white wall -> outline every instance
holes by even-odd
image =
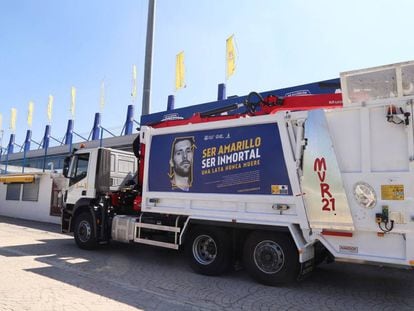
[[[6,200],[6,195],[7,185],[0,183],[0,215],[31,220],[60,224],[60,217],[54,216],[50,216],[50,210],[52,190],[52,184],[53,180],[50,173],[44,173],[40,174],[35,174],[40,180],[38,202],[28,201]]]

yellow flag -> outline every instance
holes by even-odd
[[[136,85],[137,73],[136,66],[134,63],[132,73],[132,90],[131,92],[132,100],[135,101],[137,93],[137,83]]]
[[[229,79],[231,75],[233,75],[235,71],[236,67],[236,63],[235,58],[236,60],[236,55],[234,45],[234,35],[231,35],[226,41],[226,79]]]
[[[176,55],[176,64],[175,83],[175,89],[177,90],[181,88],[185,87],[185,72],[184,57],[184,53],[183,51]]]
[[[9,129],[13,132],[15,131],[16,127],[17,110],[16,108],[11,108],[11,112],[10,125]]]
[[[70,108],[72,119],[74,119],[75,113],[76,94],[76,89],[77,88],[73,87],[71,89],[71,106]]]
[[[28,106],[27,123],[30,128],[32,125],[33,118],[34,104],[31,100],[28,105]]]
[[[105,82],[104,79],[101,83],[101,87],[100,102],[100,110],[102,113],[105,105]]]
[[[49,95],[48,101],[47,112],[47,116],[49,123],[51,123],[52,117],[53,105],[54,97],[51,95]]]

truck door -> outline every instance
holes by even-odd
[[[315,110],[308,113],[308,117],[305,123],[305,137],[307,140],[307,145],[304,153],[302,186],[307,213],[311,228],[323,229],[354,230],[354,225],[350,209],[345,191],[341,174],[326,119],[324,110]]]
[[[91,162],[90,160],[91,156],[90,152],[75,154],[72,159],[68,174],[69,180],[69,187],[68,189],[66,203],[71,204],[75,204],[79,199],[84,198],[93,198],[95,195],[93,184],[95,182],[90,178],[94,178],[95,174],[89,172],[95,172],[91,166]]]

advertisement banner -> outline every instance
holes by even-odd
[[[192,193],[258,194],[291,195],[292,193],[284,158],[277,124],[262,124],[258,125],[190,132],[174,134],[157,135],[152,138],[149,166],[149,191],[184,191]]]

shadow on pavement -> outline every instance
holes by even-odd
[[[67,235],[62,235],[62,239],[56,239],[54,234],[50,239],[40,239],[31,244],[0,247],[0,256],[13,257],[34,256],[36,261],[46,264],[46,267],[24,269],[30,272],[53,279],[140,309],[159,309],[161,303],[169,306],[167,310],[182,310],[191,309],[191,304],[182,303],[167,299],[164,295],[158,295],[147,289],[147,285],[152,287],[155,279],[163,276],[157,274],[157,270],[167,270],[171,268],[176,271],[189,272],[185,264],[177,253],[167,250],[116,243],[101,247],[93,251],[86,251],[78,249],[73,239],[67,239]],[[59,233],[59,226],[20,220],[2,218],[0,222],[48,232]]]
[[[61,232],[61,226],[57,224],[48,223],[29,220],[20,219],[9,217],[4,216],[0,216],[0,223],[6,223],[8,224],[20,226],[27,227],[44,231],[59,233]]]
[[[299,283],[278,287],[268,287],[256,283],[248,277],[245,271],[238,271],[219,277],[208,277],[195,274],[188,268],[183,254],[171,250],[139,245],[133,245],[114,243],[94,251],[86,251],[78,249],[73,241],[63,234],[61,240],[54,235],[49,239],[35,241],[41,244],[18,245],[0,248],[0,255],[8,257],[29,256],[37,256],[35,260],[47,264],[47,267],[27,269],[27,271],[63,282],[134,307],[144,309],[182,310],[191,309],[245,309],[312,310],[316,309],[355,310],[393,309],[414,310],[414,299],[412,292],[414,285],[414,274],[410,271],[387,268],[346,264],[321,264],[310,277]],[[0,217],[1,222],[52,232],[56,232],[58,226]]]

